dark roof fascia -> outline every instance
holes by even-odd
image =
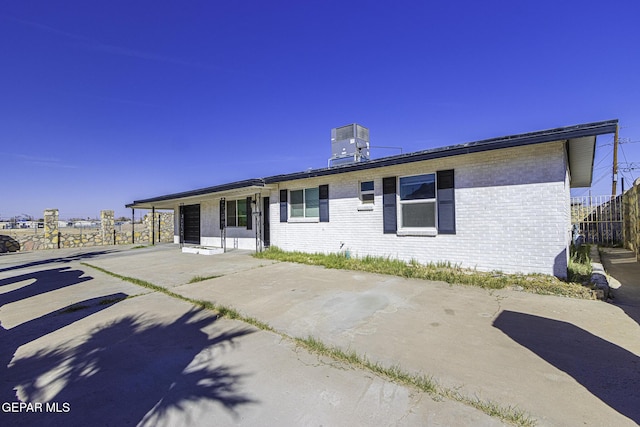
[[[347,165],[279,175],[263,178],[266,184],[351,172],[421,161],[507,148],[517,147],[561,140],[568,140],[583,137],[614,133],[619,120],[615,119],[606,121],[577,125],[540,131],[490,139],[399,155]]]
[[[250,187],[265,187],[265,182],[261,179],[249,179],[247,180],[239,181],[215,186],[177,193],[146,199],[134,201],[133,203],[125,205],[128,208],[138,205],[147,204],[175,199],[179,199],[226,191]]]

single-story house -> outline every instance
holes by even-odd
[[[241,181],[135,201],[127,206],[133,209],[172,209],[175,214],[175,243],[260,250],[271,245],[287,250],[326,253],[348,251],[353,256],[381,256],[421,262],[447,262],[484,271],[498,270],[510,273],[542,273],[566,277],[571,236],[570,188],[591,186],[596,139],[598,135],[615,133],[618,120],[611,120],[514,135],[370,160],[366,159],[336,166]]]

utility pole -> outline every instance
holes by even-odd
[[[617,175],[618,171],[617,156],[619,137],[619,127],[617,124],[614,137],[613,160],[613,165],[612,188],[612,197],[616,197],[616,193]]]

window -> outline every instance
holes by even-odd
[[[400,229],[422,230],[431,229],[435,230],[436,224],[436,182],[435,174],[426,174],[414,176],[402,177],[399,180],[399,205]]]
[[[384,234],[396,234],[400,236],[435,236],[441,234],[456,234],[455,197],[455,178],[454,169],[437,171],[437,173],[403,177],[399,179],[394,176],[382,178],[382,198],[383,230]],[[398,182],[401,188],[398,192]]]
[[[299,190],[294,190],[290,191],[290,214],[291,218],[319,218],[320,205],[319,196],[319,187],[310,188]]]
[[[362,204],[374,204],[374,181],[364,181],[360,183],[360,199]]]
[[[226,227],[247,227],[247,209],[246,200],[242,199],[243,200],[230,200],[226,202]]]

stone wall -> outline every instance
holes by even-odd
[[[173,242],[174,234],[174,216],[173,212],[155,212],[154,214],[150,213],[146,215],[143,220],[144,230],[143,228],[147,241],[152,243],[157,242]],[[149,234],[153,232],[153,236]]]
[[[53,249],[59,246],[59,233],[58,224],[59,214],[58,209],[46,209],[44,212],[44,239],[43,243],[45,247],[43,249]]]
[[[0,230],[0,253],[49,249],[128,244],[149,244],[169,242],[173,242],[174,233],[173,228],[174,221],[172,212],[158,212],[146,214],[141,223],[132,224],[132,230],[116,230],[113,210],[107,210],[101,211],[101,225],[99,229],[86,231],[81,230],[77,233],[66,232],[58,227],[59,214],[57,209],[47,209],[44,213],[44,232],[40,234],[19,234],[10,230]]]
[[[623,226],[624,246],[629,249],[633,250],[636,254],[637,259],[640,260],[640,179],[636,179],[633,187],[624,193],[623,198]]]

